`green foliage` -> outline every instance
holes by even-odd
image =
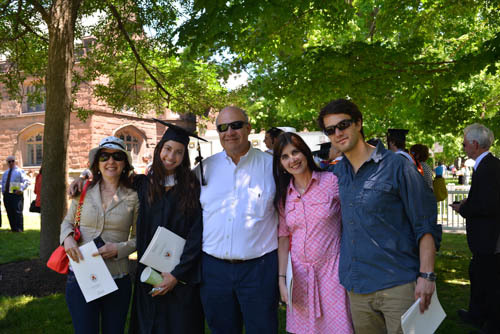
[[[387,127],[405,127],[411,130],[411,141],[432,144],[436,139],[448,147],[456,141],[447,134],[457,137],[467,124],[477,121],[488,124],[495,131],[500,131],[497,114],[500,103],[498,67],[500,58],[500,7],[498,1],[398,1],[394,0],[318,1],[293,1],[279,2],[238,0],[218,2],[196,0],[189,20],[180,27],[180,44],[190,46],[191,54],[204,57],[217,54],[225,65],[236,71],[244,68],[252,75],[248,87],[240,92],[246,96],[246,106],[255,121],[255,128],[266,128],[272,125],[290,125],[311,130],[316,128],[314,118],[320,108],[332,99],[347,97],[357,103],[365,116],[365,126],[368,136],[384,136]]]

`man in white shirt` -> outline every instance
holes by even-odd
[[[10,155],[6,158],[8,169],[2,174],[2,188],[4,203],[12,232],[24,232],[23,215],[23,208],[24,202],[23,191],[27,189],[30,183],[25,171],[16,165],[16,161],[14,156]]]
[[[206,185],[202,186],[200,200],[203,210],[203,241],[201,297],[208,325],[213,334],[226,333],[241,333],[244,325],[246,333],[277,333],[277,308],[278,302],[277,277],[277,216],[272,204],[275,191],[272,169],[272,156],[251,147],[248,137],[251,129],[245,110],[235,107],[226,107],[219,114],[216,121],[217,129],[224,151],[203,160],[203,172]]]

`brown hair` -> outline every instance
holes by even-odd
[[[200,187],[199,182],[195,175],[191,170],[190,160],[188,150],[186,146],[185,147],[184,155],[181,164],[175,169],[174,174],[176,180],[176,184],[172,189],[174,197],[177,199],[179,205],[177,209],[187,215],[199,206]],[[153,158],[152,166],[148,176],[150,183],[148,199],[150,205],[161,198],[165,193],[164,181],[167,176],[167,171],[161,159],[160,154],[164,145],[168,140],[161,140],[155,148]]]
[[[129,163],[127,158],[124,159],[125,165],[119,180],[119,185],[123,186],[127,188],[133,188],[132,181],[132,177],[131,172],[133,168]],[[99,170],[99,156],[102,149],[99,149],[96,153],[93,163],[90,169],[92,173],[92,180],[90,184],[89,183],[89,188],[91,188],[97,184],[102,180],[102,176]],[[120,149],[116,151],[121,152]],[[122,152],[125,156],[127,155],[123,152]]]
[[[312,171],[322,171],[315,163],[310,149],[301,137],[295,133],[285,132],[278,136],[278,137],[273,148],[273,175],[276,187],[275,197],[273,203],[278,212],[284,207],[286,199],[286,192],[291,179],[292,179],[292,175],[287,172],[281,163],[281,155],[285,146],[290,144],[297,148],[306,157],[308,168]]]

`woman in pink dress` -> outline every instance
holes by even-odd
[[[282,301],[287,303],[287,321],[286,330],[291,333],[353,333],[352,323],[346,290],[340,285],[338,274],[338,264],[341,234],[341,217],[337,178],[333,173],[323,171],[316,166],[310,150],[301,137],[293,133],[283,133],[278,138],[274,148],[273,172],[276,185],[274,204],[280,214],[278,255],[279,261],[279,288]],[[289,247],[291,247],[291,257],[293,277],[292,306],[288,305],[288,294],[286,280]]]

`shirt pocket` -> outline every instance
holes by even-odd
[[[389,209],[387,206],[395,199],[396,193],[390,183],[377,181],[368,180],[364,184],[362,194],[362,199],[363,207],[369,212],[381,212]]]
[[[272,210],[272,208],[268,208],[269,204],[273,205],[270,199],[268,192],[259,188],[248,188],[248,202],[246,210],[246,215],[254,217],[261,218],[265,215],[267,210]]]

